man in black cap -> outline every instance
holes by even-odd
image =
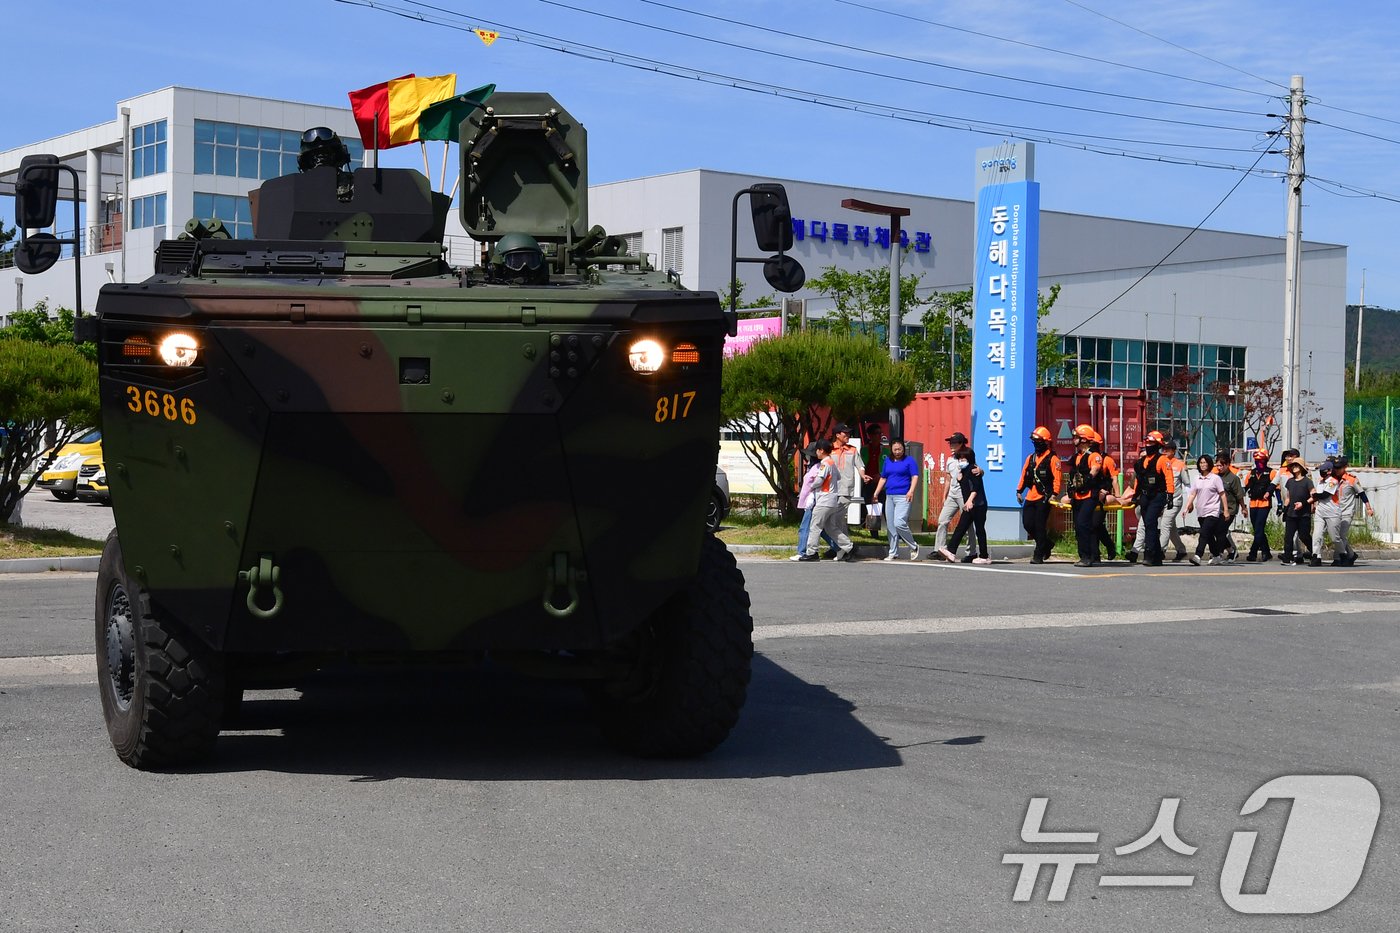
[[[950,455],[946,465],[948,480],[943,505],[938,518],[934,550],[937,554],[946,551],[950,525],[954,517],[959,515],[963,510],[964,500],[959,480],[962,466],[958,456],[960,451],[967,446],[968,438],[961,432],[955,432],[944,439],[950,446]]]

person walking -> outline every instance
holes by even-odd
[[[1179,518],[1181,514],[1188,485],[1185,481],[1185,462],[1178,454],[1177,442],[1173,438],[1167,437],[1163,445],[1163,456],[1168,459],[1173,475],[1176,492],[1164,511],[1161,523],[1161,537],[1164,553],[1169,543],[1174,550],[1173,562],[1180,562],[1186,559],[1187,549],[1180,535]]]
[[[808,464],[800,487],[797,505],[802,512],[802,518],[799,525],[796,552],[788,560],[799,561],[806,550],[808,537],[812,527],[813,507],[815,496],[814,488],[821,461],[816,455],[816,446],[814,442],[803,451],[804,462]],[[828,539],[829,546],[834,550],[836,544]]]
[[[815,495],[812,528],[826,533],[837,543],[838,551],[834,560],[848,560],[855,546],[846,533],[846,510],[840,503],[839,491],[841,480],[840,471],[832,454],[833,444],[831,440],[823,439],[817,442],[816,450],[819,460],[816,478],[814,482]],[[818,561],[817,540],[809,530],[807,546],[801,560],[805,562]]]
[[[1232,450],[1228,448],[1218,450],[1214,459],[1214,470],[1221,478],[1225,491],[1219,534],[1224,553],[1223,563],[1234,563],[1238,554],[1231,530],[1232,525],[1236,517],[1244,512],[1246,502],[1243,484],[1232,462]]]
[[[1341,485],[1335,475],[1335,463],[1329,458],[1319,466],[1318,476],[1312,494],[1313,502],[1312,553],[1308,562],[1311,567],[1321,567],[1322,561],[1321,556],[1326,537],[1330,535],[1333,545],[1335,567],[1337,561],[1340,532],[1340,510],[1337,506],[1336,493]]]
[[[886,494],[885,507],[886,528],[889,541],[888,553],[884,560],[893,561],[898,559],[899,542],[903,540],[908,544],[911,560],[919,560],[920,549],[912,534],[908,519],[908,515],[920,480],[920,465],[906,454],[905,446],[902,440],[893,440],[890,444],[890,456],[882,461],[881,475],[872,498],[878,500],[882,492]]]
[[[1357,554],[1349,542],[1349,531],[1354,518],[1356,502],[1360,501],[1364,505],[1368,516],[1374,517],[1375,512],[1364,489],[1356,476],[1348,472],[1349,461],[1345,458],[1337,458],[1334,462],[1334,475],[1339,479],[1339,487],[1334,496],[1338,512],[1338,556],[1333,565],[1340,566],[1353,566],[1357,559]]]
[[[1100,508],[1095,512],[1095,529],[1096,535],[1095,552],[1095,563],[1098,562],[1098,545],[1102,543],[1109,561],[1115,560],[1118,555],[1114,538],[1107,530],[1107,509],[1101,507],[1111,501],[1117,501],[1119,472],[1118,465],[1112,456],[1104,453],[1102,436],[1095,432],[1092,450],[1103,458],[1103,479],[1106,496]]]
[[[976,465],[975,458],[970,448],[964,448],[958,455],[964,462],[960,475],[963,486],[964,515],[949,542],[949,549],[943,551],[942,555],[948,562],[956,561],[956,552],[965,534],[971,529],[969,553],[962,562],[981,564],[990,564],[985,526],[988,508],[983,478],[980,470],[973,469]],[[972,549],[974,544],[977,550],[974,558]]]
[[[1281,492],[1281,503],[1284,510],[1284,540],[1280,563],[1287,566],[1303,566],[1312,555],[1311,545],[1312,533],[1312,494],[1314,485],[1304,465],[1295,452],[1293,458],[1287,460],[1286,467],[1288,475]]]
[[[1164,540],[1161,534],[1160,521],[1168,502],[1175,498],[1176,488],[1171,463],[1162,450],[1165,439],[1160,432],[1153,430],[1144,437],[1142,455],[1134,462],[1130,479],[1131,487],[1124,491],[1119,501],[1125,504],[1132,502],[1138,510],[1139,518],[1137,540],[1144,548],[1144,563],[1148,566],[1161,566],[1164,562]],[[1137,552],[1129,551],[1129,562],[1134,560]]]
[[[1097,563],[1097,530],[1095,524],[1095,513],[1105,495],[1102,480],[1102,457],[1090,449],[1096,435],[1091,426],[1082,423],[1074,429],[1075,447],[1076,452],[1071,461],[1067,484],[1069,489],[1062,494],[1061,501],[1071,506],[1078,553],[1077,567],[1089,567]]]
[[[1225,488],[1221,476],[1214,471],[1215,464],[1210,456],[1202,454],[1197,461],[1198,475],[1192,483],[1185,502],[1184,511],[1188,514],[1195,510],[1199,525],[1198,539],[1195,552],[1188,557],[1192,564],[1199,566],[1205,550],[1209,547],[1211,554],[1210,565],[1223,564],[1223,551],[1220,528],[1224,511]]]
[[[935,535],[934,550],[941,554],[947,550],[948,534],[950,523],[962,513],[964,503],[960,475],[962,467],[958,458],[959,453],[967,444],[967,437],[961,432],[955,432],[944,440],[950,445],[950,455],[946,464],[949,480],[939,517]]]
[[[1052,498],[1061,495],[1063,469],[1059,459],[1051,449],[1052,435],[1046,427],[1038,426],[1030,436],[1034,451],[1027,457],[1017,490],[1017,499],[1022,508],[1023,526],[1031,540],[1035,542],[1031,563],[1036,564],[1042,563],[1049,558],[1052,546],[1050,541],[1048,525]]]
[[[1254,466],[1245,478],[1245,491],[1248,497],[1249,515],[1253,532],[1253,538],[1250,550],[1246,558],[1247,562],[1268,562],[1272,557],[1267,536],[1267,524],[1274,497],[1278,492],[1277,482],[1278,472],[1268,467],[1269,452],[1261,448],[1254,451]]]

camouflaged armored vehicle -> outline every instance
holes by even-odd
[[[716,467],[722,346],[728,322],[714,293],[689,291],[587,222],[586,130],[547,94],[500,93],[461,126],[462,223],[483,246],[483,262],[469,270],[449,267],[442,243],[448,203],[418,171],[348,167],[348,153],[328,129],[307,131],[298,174],[268,180],[254,196],[255,240],[229,239],[214,224],[192,221],[186,238],[161,243],[150,280],[102,287],[97,311],[105,459],[116,528],[102,555],[96,598],[96,645],[102,709],[121,760],[143,769],[181,764],[209,753],[245,688],[336,660],[461,662],[464,671],[483,658],[594,684],[606,736],[626,750],[645,755],[701,754],[720,743],[737,720],[750,675],[752,625],[743,577],[724,545],[703,530]]]

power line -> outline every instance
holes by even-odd
[[[1362,131],[1334,124],[1327,123],[1313,118],[1308,118],[1307,122],[1337,130],[1388,143],[1400,145],[1400,140],[1369,133]]]
[[[1308,175],[1305,180],[1335,196],[1357,198],[1370,198],[1400,203],[1400,195],[1396,195],[1365,188],[1347,183]],[[1329,190],[1326,186],[1330,186],[1354,193],[1350,194],[1343,194],[1339,191]]]
[[[1241,88],[1197,78],[1162,71],[1055,48],[948,24],[908,14],[880,8],[851,0],[832,0],[836,3],[894,17],[1019,46],[1066,56],[1085,61],[1112,66],[1229,91],[1272,98],[1277,96],[1269,93]]]
[[[502,31],[499,38],[587,59],[680,78],[859,113],[944,128],[993,135],[1009,135],[1020,139],[1083,150],[1171,163],[1244,171],[1238,166],[1111,147],[1102,143],[1123,143],[1136,146],[1227,152],[1250,151],[1238,148],[1129,138],[1062,131],[1057,137],[1054,130],[1011,124],[1001,124],[906,108],[772,84],[620,52],[514,27],[503,23],[477,19],[477,23]],[[400,16],[417,22],[467,32],[475,27],[445,21],[375,0],[335,0],[342,3]],[[465,14],[415,0],[401,0],[415,7],[464,20]]]
[[[1064,332],[1062,336],[1070,336],[1106,310],[1131,291],[1149,275],[1163,264],[1191,238],[1230,197],[1259,164],[1263,157],[1273,151],[1265,147],[1248,171],[1244,173],[1198,224],[1194,227],[1168,252],[1129,286],[1098,310],[1074,327]]]
[[[1139,102],[1218,112],[1257,116],[1258,112],[1137,96],[994,73],[872,49],[787,31],[678,6],[658,0],[636,0],[642,3],[702,18],[833,48],[846,52],[853,52],[986,78],[1008,81],[1052,89]],[[637,23],[623,18],[588,10],[557,0],[538,0],[542,3],[692,38],[782,57],[808,64],[819,64],[902,81],[913,80],[882,73],[865,71],[751,47],[645,23]],[[1156,118],[1098,110],[1004,95],[921,81],[915,82],[928,86],[1046,106],[1063,107],[1108,115],[1144,119]],[[1204,124],[1184,123],[1195,127]],[[1225,127],[1208,127],[1220,129],[1234,129]]]
[[[1287,90],[1289,89],[1278,82],[1259,76],[1159,36],[1100,12],[1074,0],[1063,0],[1071,5],[1128,29],[1182,51],[1259,81]]]

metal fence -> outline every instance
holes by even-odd
[[[1400,466],[1400,446],[1397,442],[1396,430],[1400,427],[1400,396],[1382,396],[1373,398],[1349,399],[1345,405],[1345,424],[1342,445],[1343,452],[1353,465],[1388,468]]]

